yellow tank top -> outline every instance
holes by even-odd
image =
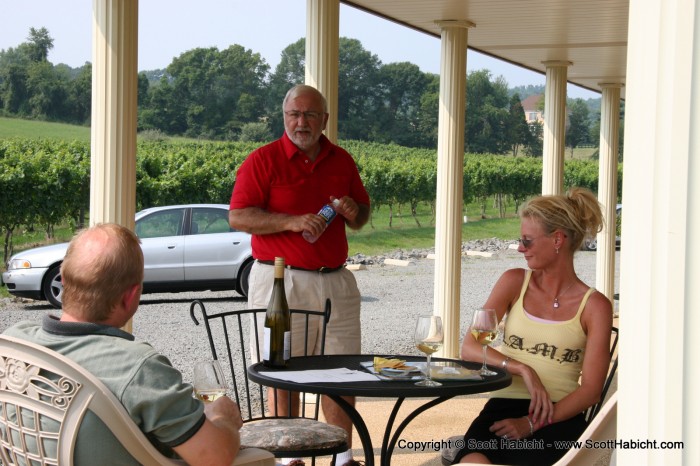
[[[594,288],[589,288],[583,298],[575,316],[568,321],[554,322],[539,322],[526,315],[523,305],[524,296],[533,271],[528,270],[525,277],[518,300],[509,312],[505,322],[504,340],[500,350],[504,355],[528,365],[536,371],[554,403],[578,388],[586,344],[586,337],[580,322],[582,312]],[[530,395],[521,377],[513,374],[513,381],[510,386],[492,393],[491,398],[508,398],[529,399]]]

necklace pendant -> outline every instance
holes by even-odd
[[[553,303],[553,308],[559,308],[559,304],[558,299],[555,298],[554,302]]]

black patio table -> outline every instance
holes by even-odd
[[[480,393],[501,389],[511,384],[511,375],[500,368],[488,366],[498,374],[480,380],[458,381],[441,381],[442,385],[438,387],[426,387],[416,386],[414,381],[384,381],[379,379],[360,382],[321,382],[307,383],[288,381],[264,375],[260,372],[293,371],[344,368],[358,370],[364,370],[360,363],[373,360],[375,356],[399,358],[411,362],[425,361],[424,357],[414,356],[365,355],[332,355],[297,357],[291,358],[286,369],[272,369],[260,363],[249,366],[248,375],[251,380],[264,386],[300,392],[315,393],[326,395],[335,401],[351,419],[361,441],[367,466],[374,466],[374,456],[372,442],[366,424],[355,407],[345,401],[342,396],[397,398],[388,420],[383,437],[380,458],[381,466],[388,466],[395,446],[401,433],[410,422],[421,413],[456,396]],[[429,397],[433,399],[419,406],[405,417],[392,434],[393,426],[400,407],[406,398],[420,398]],[[459,364],[468,369],[479,369],[482,364],[457,360],[440,358],[431,358],[432,362],[448,361]]]

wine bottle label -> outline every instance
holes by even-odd
[[[262,352],[262,361],[269,361],[270,359],[271,336],[271,328],[265,326],[263,330],[264,332]]]
[[[290,359],[291,355],[291,332],[287,330],[284,334],[283,358],[286,362]]]

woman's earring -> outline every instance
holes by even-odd
[[[556,252],[556,254],[559,254],[559,248],[555,248]]]

